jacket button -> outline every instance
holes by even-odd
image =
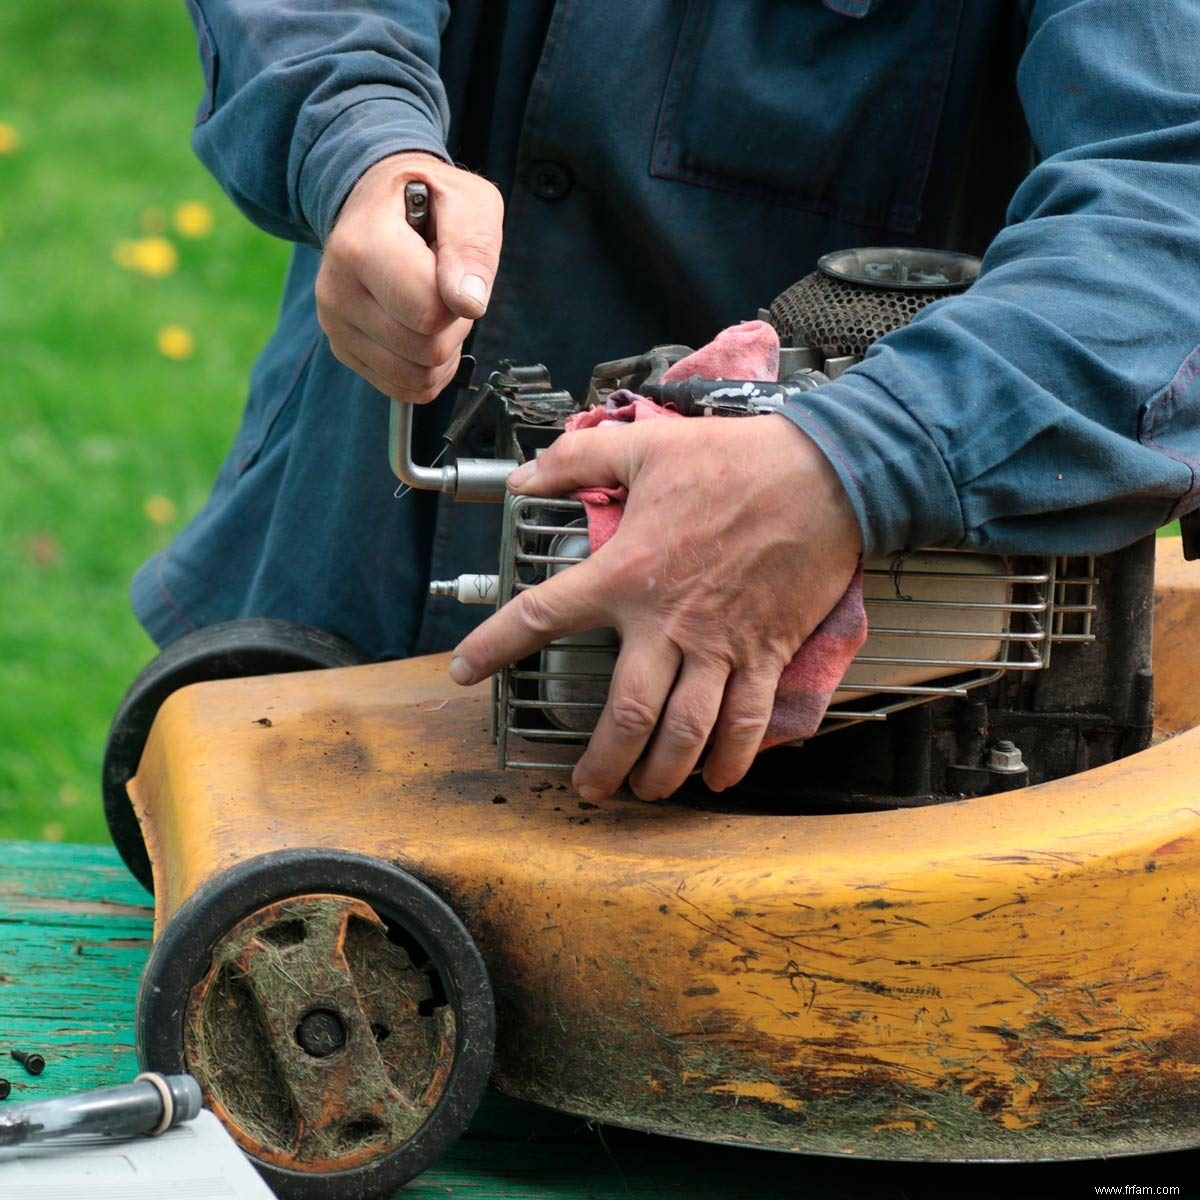
[[[556,201],[562,199],[570,190],[573,182],[570,172],[563,165],[550,161],[539,161],[532,164],[530,179],[530,187],[535,196],[547,201]]]

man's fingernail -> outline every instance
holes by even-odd
[[[577,790],[580,797],[584,800],[591,803],[598,803],[607,798],[607,794],[598,788],[587,785],[578,785]]]
[[[529,459],[518,467],[508,476],[507,483],[510,488],[516,489],[526,484],[534,475],[537,469],[537,459]]]
[[[458,684],[463,685],[472,683],[474,679],[474,672],[466,659],[460,656],[454,656],[451,661],[448,670],[451,679]]]
[[[474,302],[482,308],[486,308],[489,296],[488,287],[484,279],[477,274],[463,274],[458,286],[457,294]]]

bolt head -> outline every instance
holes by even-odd
[[[34,1052],[26,1052],[19,1050],[13,1050],[11,1055],[13,1059],[23,1065],[24,1069],[31,1075],[40,1075],[45,1067],[45,1060],[41,1054]]]
[[[295,1035],[297,1042],[306,1053],[313,1057],[319,1058],[326,1057],[342,1049],[346,1041],[346,1027],[340,1015],[330,1010],[318,1009],[307,1013],[297,1027]]]
[[[1010,741],[1002,740],[997,742],[989,749],[986,760],[987,768],[994,771],[1007,771],[1011,772],[1022,771],[1026,769],[1021,751]]]

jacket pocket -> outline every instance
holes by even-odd
[[[756,199],[827,214],[855,224],[907,233],[915,230],[951,69],[962,0],[915,0],[874,6],[817,4],[816,0],[744,0],[736,5],[703,0],[687,1],[658,121],[651,170],[656,177],[743,194]]]
[[[219,61],[216,45],[210,28],[198,0],[186,0],[186,5],[195,29],[204,83],[204,92],[195,116],[195,124],[200,125],[210,117],[215,107],[215,103]]]

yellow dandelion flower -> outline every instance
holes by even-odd
[[[62,842],[65,836],[65,827],[61,822],[55,821],[51,821],[44,825],[42,829],[42,839],[49,842]]]
[[[136,269],[142,273],[152,277],[163,277],[174,272],[178,265],[178,255],[173,243],[159,236],[150,236],[139,241],[136,254],[137,262]]]
[[[123,239],[117,242],[113,251],[113,257],[119,266],[154,278],[160,278],[171,274],[178,268],[178,254],[173,243],[159,236],[150,236],[139,239]]]
[[[155,235],[164,233],[168,225],[168,214],[164,208],[157,206],[149,206],[142,211],[139,216],[139,227],[144,235]]]
[[[177,511],[175,503],[165,496],[155,494],[146,498],[143,505],[145,516],[153,523],[161,526],[169,524],[175,517]]]
[[[213,213],[207,205],[198,201],[188,201],[179,205],[174,211],[174,227],[181,236],[189,238],[203,238],[211,233],[214,223]]]
[[[12,154],[21,146],[21,134],[12,126],[5,123],[0,123],[0,154]]]
[[[188,330],[178,325],[168,325],[159,330],[156,339],[157,348],[164,357],[177,361],[185,360],[191,357],[195,348],[194,338]]]
[[[79,788],[72,784],[66,783],[61,786],[58,793],[58,801],[60,806],[65,807],[72,808],[76,806],[81,798]]]

